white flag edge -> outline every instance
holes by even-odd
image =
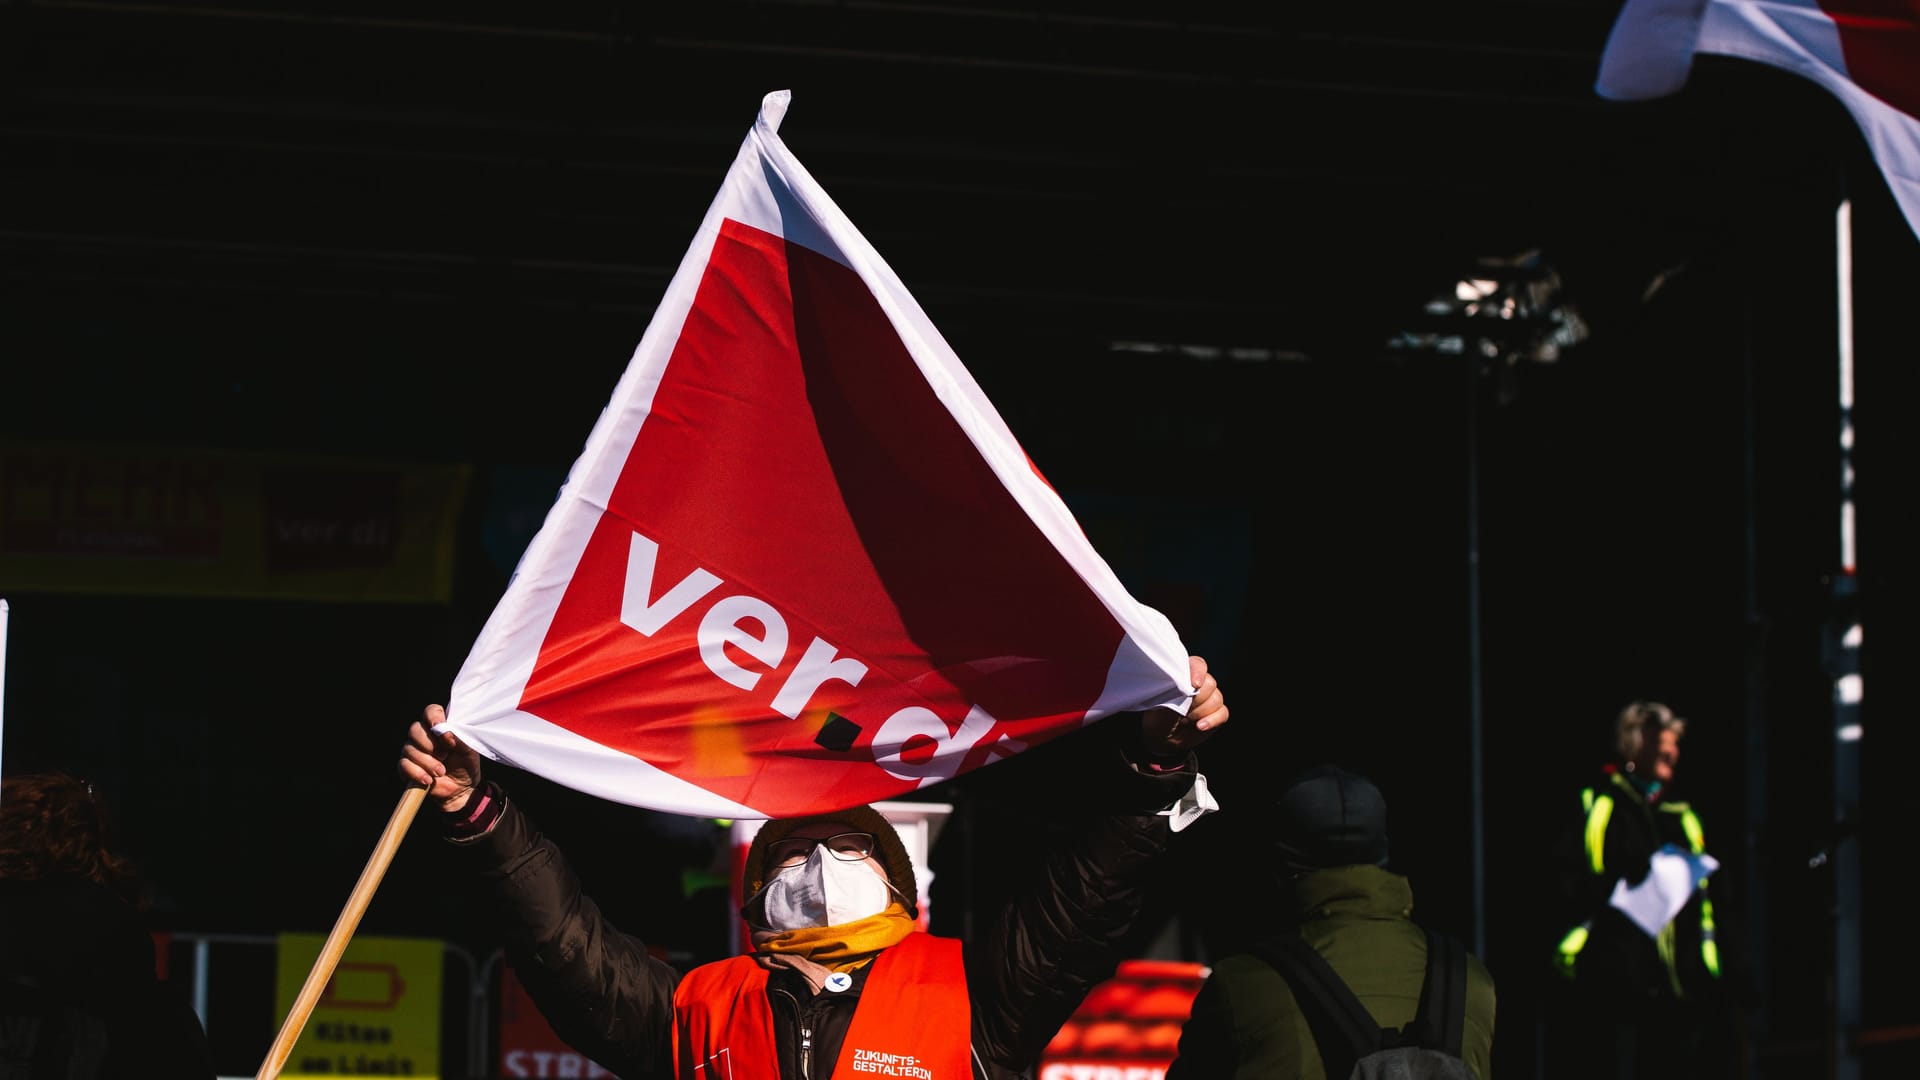
[[[1084,718],[1089,722],[1114,712],[1169,707],[1184,713],[1192,701],[1188,653],[1166,616],[1133,598],[1095,549],[1061,497],[1033,469],[1023,449],[957,355],[891,268],[779,138],[775,125],[758,124],[750,136],[781,181],[803,223],[818,231],[825,247],[795,234],[792,217],[783,218],[784,236],[850,267],[866,284],[931,387],[1003,485],[1119,625],[1123,634],[1101,695]]]
[[[1695,54],[1704,53],[1765,64],[1809,79],[1836,97],[1854,120],[1903,215],[1915,235],[1920,237],[1920,121],[1861,88],[1848,71],[1838,27],[1816,0],[1627,0],[1604,47],[1595,89],[1600,96],[1623,102],[1665,97],[1685,87]]]

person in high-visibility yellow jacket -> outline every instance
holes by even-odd
[[[1574,920],[1557,943],[1552,963],[1573,984],[1572,1004],[1561,1024],[1583,1029],[1557,1040],[1565,1050],[1567,1068],[1611,1079],[1692,1076],[1703,1029],[1703,1006],[1715,998],[1722,967],[1706,870],[1695,865],[1693,887],[1683,906],[1655,931],[1643,927],[1625,912],[1621,893],[1646,881],[1657,852],[1683,857],[1708,855],[1701,819],[1688,804],[1669,797],[1687,722],[1661,702],[1636,701],[1623,708],[1615,720],[1615,760],[1604,768],[1600,780],[1580,793],[1578,834],[1562,848],[1561,878]]]

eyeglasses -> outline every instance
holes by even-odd
[[[844,832],[823,839],[795,837],[784,839],[771,845],[767,855],[769,867],[783,869],[803,864],[809,857],[815,845],[824,846],[831,856],[842,861],[856,862],[871,857],[876,843],[874,835],[864,832]]]

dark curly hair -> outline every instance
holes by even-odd
[[[115,849],[114,826],[106,806],[96,796],[91,785],[63,772],[15,775],[0,780],[0,879],[28,880],[61,877],[86,878],[108,888],[136,907],[145,907],[145,887],[132,861]]]

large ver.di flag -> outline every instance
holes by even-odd
[[[688,814],[764,818],[835,810],[900,794],[996,760],[1114,712],[1189,703],[1187,652],[1165,617],[1128,595],[908,291],[777,137],[789,94],[770,94],[585,448],[453,685],[448,726],[482,753],[606,799]]]

